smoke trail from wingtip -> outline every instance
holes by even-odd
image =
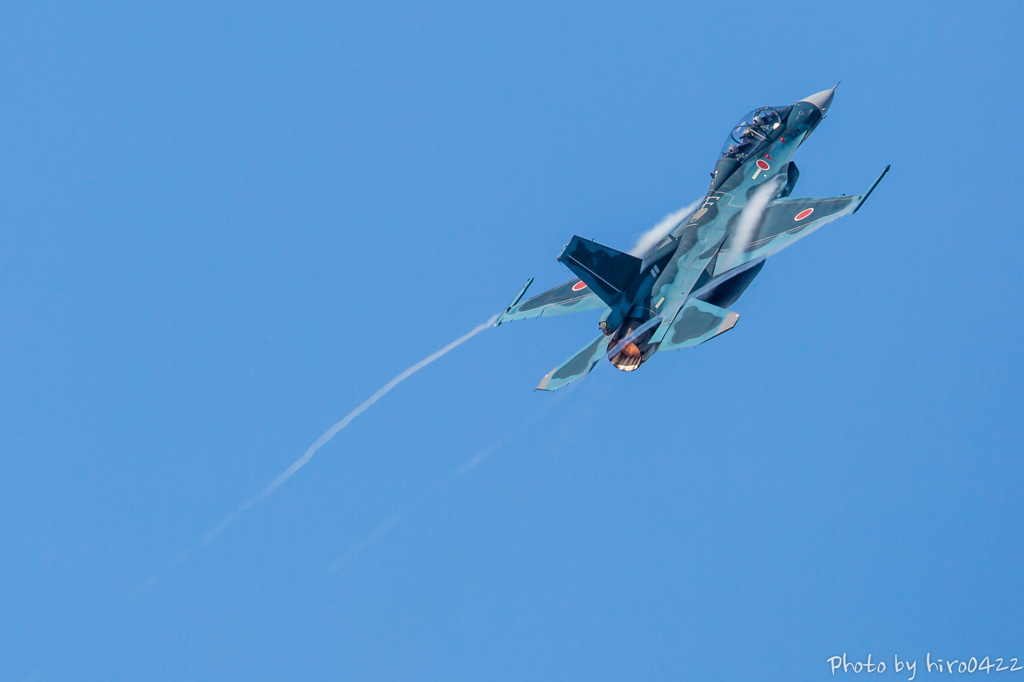
[[[563,400],[581,384],[577,382],[557,394],[553,401],[545,401],[545,408],[520,424],[517,428],[502,435],[498,440],[478,452],[449,474],[443,481],[424,493],[416,500],[393,514],[375,527],[367,537],[354,545],[343,555],[330,564],[329,571],[336,571],[346,565],[391,529],[411,510],[418,506],[442,488],[470,471],[522,433],[529,429],[549,412],[555,403]]]
[[[691,204],[678,210],[666,216],[653,227],[640,235],[635,244],[629,252],[632,255],[642,258],[655,246],[675,227],[687,217],[694,212],[702,200],[697,200]]]
[[[201,543],[206,544],[228,527],[238,516],[254,506],[271,494],[308,462],[319,449],[356,418],[401,382],[492,325],[498,316],[492,316],[489,320],[479,325],[469,332],[399,374],[324,433],[309,447],[303,455],[280,474],[260,492],[243,503],[206,534],[202,538]]]
[[[727,255],[721,267],[724,271],[731,268],[750,243],[764,211],[773,195],[779,188],[781,177],[778,176],[762,184],[753,194],[741,212]]]
[[[203,536],[197,544],[182,552],[168,565],[158,571],[139,587],[129,593],[128,598],[145,591],[164,573],[174,569],[192,554],[198,547],[209,543],[229,526],[242,514],[270,495],[301,468],[307,464],[318,450],[355,419],[396,386],[412,375],[491,326],[499,316],[495,315],[469,332],[400,373],[323,434],[306,450],[304,454],[281,473],[260,492],[240,505]]]
[[[330,565],[329,570],[336,571],[348,563],[370,545],[372,544],[392,527],[401,519],[405,512],[404,510],[400,510],[386,519],[380,524],[363,540],[352,546],[345,555],[341,556]]]
[[[404,509],[400,509],[375,527],[367,537],[353,545],[347,552],[331,563],[329,567],[329,571],[337,571],[378,540],[406,515],[407,511],[418,506],[433,494],[456,478],[463,475],[502,447],[538,418],[535,418],[521,425],[516,431],[503,435],[499,440],[477,453],[445,478],[442,482],[426,492]]]

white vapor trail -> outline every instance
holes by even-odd
[[[280,474],[259,493],[243,503],[226,517],[202,538],[202,544],[208,543],[226,528],[242,513],[257,504],[271,494],[308,462],[319,449],[356,418],[401,382],[492,325],[498,316],[492,316],[489,320],[479,325],[469,332],[399,374],[324,433],[309,447],[303,455]]]
[[[469,332],[400,373],[323,434],[307,449],[303,455],[282,472],[260,492],[240,505],[203,536],[197,544],[183,552],[163,570],[168,571],[179,565],[194,551],[199,547],[207,544],[234,522],[238,517],[270,495],[301,468],[307,464],[318,450],[355,419],[396,386],[412,375],[491,326],[499,316],[495,315]],[[160,576],[159,571],[130,595],[145,591]]]
[[[357,543],[350,548],[346,554],[339,558],[331,564],[330,570],[335,571],[339,569],[348,563],[370,545],[378,539],[399,521],[405,513],[405,510],[400,510],[386,519],[381,523],[363,540]]]
[[[517,429],[505,435],[494,443],[480,451],[448,475],[439,485],[423,494],[419,498],[404,509],[400,509],[382,522],[363,540],[355,544],[343,555],[337,559],[329,566],[329,570],[336,571],[346,565],[364,550],[375,542],[407,514],[408,510],[418,506],[434,493],[469,471],[498,450],[540,418],[542,413],[522,424]]]
[[[702,200],[697,200],[691,204],[678,210],[666,216],[652,228],[641,234],[636,243],[629,252],[632,255],[642,258],[655,246],[675,227],[687,217],[694,212]]]
[[[740,256],[749,244],[758,225],[764,211],[772,196],[779,188],[781,177],[777,176],[772,179],[763,183],[755,192],[741,212],[725,261],[722,265],[723,270],[728,270]]]
[[[505,434],[493,443],[475,454],[452,472],[447,477],[404,508],[400,509],[376,526],[366,538],[352,546],[348,551],[329,565],[329,571],[337,571],[350,562],[392,528],[413,509],[456,479],[466,474],[518,436],[529,429],[551,410],[556,401],[563,400],[580,385],[577,381],[564,391],[560,391],[553,401],[546,401],[546,406],[532,417],[523,422],[515,429]]]

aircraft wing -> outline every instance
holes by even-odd
[[[720,251],[715,271],[716,275],[755,260],[762,259],[774,254],[815,231],[826,224],[852,212],[858,207],[861,197],[855,195],[824,198],[784,199],[771,202],[766,208],[758,225],[746,244],[737,243],[739,236],[736,232],[732,232]]]
[[[888,165],[865,194],[823,198],[781,199],[769,203],[761,217],[760,221],[746,244],[737,243],[740,238],[733,224],[729,230],[730,234],[719,253],[714,274],[717,275],[749,262],[765,258],[783,249],[815,231],[824,225],[845,215],[855,213],[874,190],[889,170]],[[735,220],[741,218],[738,213]]]
[[[574,279],[520,303],[518,299],[525,293],[525,289],[494,325],[498,326],[504,322],[541,317],[546,317],[605,308],[605,304],[579,279]]]

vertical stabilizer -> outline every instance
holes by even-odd
[[[642,260],[634,256],[574,235],[558,257],[558,261],[564,264],[592,290],[607,305],[612,306],[626,288],[640,272]]]

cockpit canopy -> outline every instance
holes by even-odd
[[[741,162],[777,129],[782,125],[783,114],[778,109],[770,107],[763,107],[747,113],[733,129],[722,148],[722,156],[728,158],[733,158]]]

